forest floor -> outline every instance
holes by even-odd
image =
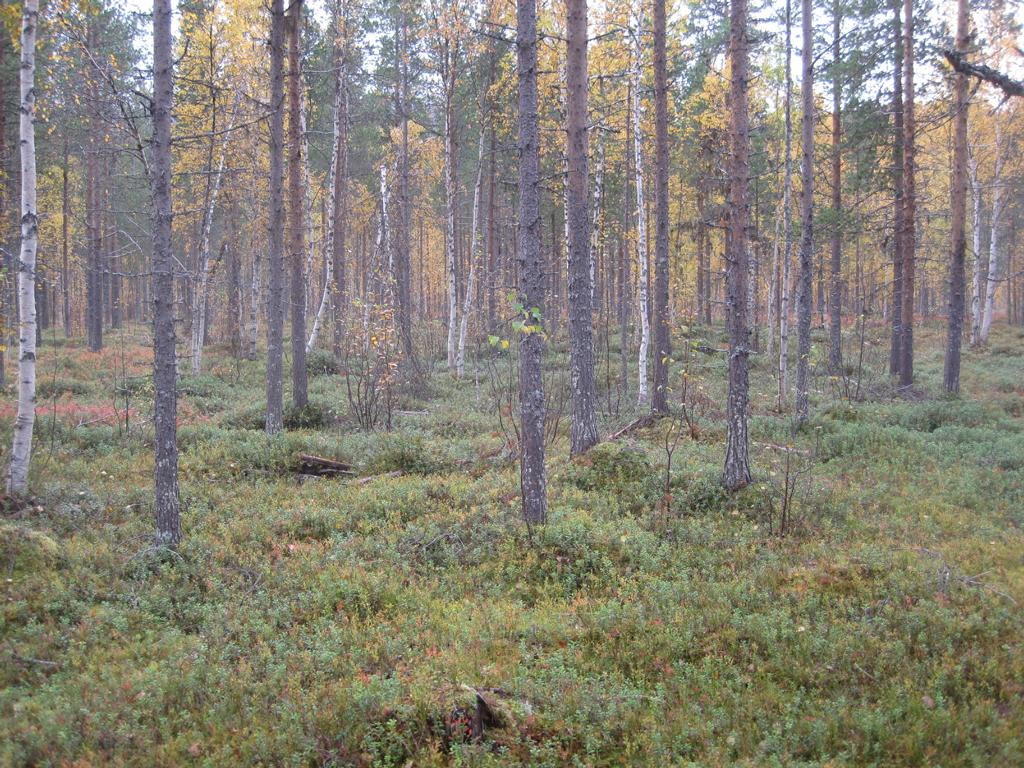
[[[944,328],[932,323],[918,332],[917,388],[902,399],[883,372],[888,351],[883,327],[868,333],[859,397],[842,399],[842,383],[817,376],[809,427],[792,437],[789,415],[776,412],[772,361],[754,357],[751,430],[755,484],[732,497],[719,488],[724,442],[725,363],[720,329],[690,328],[675,348],[712,347],[689,353],[686,401],[692,419],[674,453],[665,495],[666,443],[680,422],[662,419],[569,461],[564,414],[549,452],[549,523],[530,530],[518,520],[518,471],[505,450],[501,401],[510,361],[502,356],[456,383],[438,365],[417,397],[398,389],[392,430],[360,431],[351,421],[344,375],[325,373],[311,378],[312,408],[289,417],[294,428],[272,438],[262,433],[263,363],[234,360],[222,347],[207,350],[204,375],[182,377],[180,437],[184,540],[177,554],[152,550],[152,432],[147,329],[109,333],[103,353],[48,337],[40,351],[39,414],[29,505],[7,502],[0,518],[0,765],[549,766],[1023,766],[1024,743],[1024,331],[998,326],[986,348],[965,351],[962,399],[940,397]],[[294,469],[300,452],[345,460],[358,479],[301,478]],[[466,735],[476,707],[494,717],[478,740]],[[603,435],[636,416],[626,407],[601,417]],[[600,366],[602,388],[619,364],[614,342]],[[564,382],[564,349],[548,355],[549,376]],[[9,445],[13,408],[9,396],[1,414],[3,446]],[[851,333],[845,353],[856,362],[860,343]]]

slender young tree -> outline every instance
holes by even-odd
[[[783,260],[781,272],[781,291],[779,317],[779,357],[778,362],[779,380],[778,401],[780,410],[787,404],[789,395],[789,331],[791,288],[791,271],[793,240],[792,221],[792,95],[793,91],[792,76],[792,0],[786,0],[785,13],[785,85],[784,108],[784,143],[785,147],[783,201],[783,217],[784,239]]]
[[[283,337],[284,315],[283,299],[284,263],[283,125],[284,121],[284,34],[285,20],[283,0],[271,0],[270,72],[271,92],[269,159],[269,214],[268,221],[269,251],[267,329],[268,340],[266,378],[267,407],[265,423],[266,432],[272,434],[283,429]]]
[[[36,168],[34,123],[35,111],[35,54],[38,17],[38,0],[24,0],[22,9],[19,125],[21,176],[21,247],[17,273],[19,304],[18,400],[7,486],[8,493],[23,493],[26,488],[31,455],[36,403],[36,351],[37,329],[35,285],[36,281],[36,257],[39,221],[36,206]]]
[[[727,241],[727,288],[726,303],[729,338],[729,369],[727,407],[727,438],[723,484],[730,490],[738,490],[751,482],[748,453],[748,371],[750,334],[747,311],[749,188],[749,123],[748,104],[749,44],[747,24],[747,0],[731,0],[729,49],[730,71],[729,107],[730,111],[729,136],[731,144],[729,174]]]
[[[643,12],[642,0],[633,0],[633,58],[631,74],[632,88],[631,114],[633,134],[636,204],[636,254],[638,266],[638,310],[641,332],[638,356],[638,405],[645,405],[649,402],[648,373],[648,359],[650,340],[650,322],[648,286],[649,276],[647,246],[647,219],[644,180],[641,77]]]
[[[947,392],[955,393],[959,391],[962,341],[965,306],[965,272],[968,145],[967,140],[969,100],[966,75],[958,72],[954,77],[954,140],[952,177],[950,187],[951,222],[950,239],[951,249],[948,274],[949,290],[946,351],[944,367],[944,385]],[[969,43],[969,17],[967,0],[957,0],[957,15],[956,48],[962,55],[966,54]]]
[[[903,271],[905,227],[903,143],[904,139],[903,62],[903,27],[901,17],[902,0],[893,0],[893,26],[894,38],[893,73],[893,184],[894,194],[893,217],[893,272],[891,321],[892,333],[890,351],[890,375],[898,377],[901,361],[903,294]]]
[[[831,191],[832,217],[829,298],[829,368],[832,376],[842,376],[842,317],[841,312],[842,290],[842,184],[841,163],[842,151],[841,100],[842,94],[841,31],[841,0],[833,0],[832,13],[833,34],[832,43],[832,105],[831,128]]]
[[[652,408],[657,413],[668,413],[668,368],[672,352],[669,322],[669,221],[668,181],[669,171],[668,130],[668,91],[666,57],[666,23],[665,0],[654,0],[653,27],[654,41],[655,125],[655,205],[654,312],[654,335],[655,349]]]
[[[567,213],[570,368],[572,410],[571,423],[571,454],[575,456],[585,452],[598,441],[595,410],[596,397],[592,322],[593,290],[590,257],[590,229],[588,175],[587,20],[587,0],[567,0],[567,59],[566,68],[567,90]]]
[[[308,384],[305,349],[306,339],[306,325],[305,264],[306,258],[304,220],[305,207],[303,175],[303,142],[300,128],[301,114],[300,91],[302,87],[299,52],[302,23],[302,0],[291,0],[288,51],[289,85],[288,90],[289,162],[288,166],[289,186],[289,247],[291,302],[291,350],[292,398],[295,408],[304,408],[308,402]]]
[[[544,430],[546,413],[542,369],[544,347],[543,316],[544,265],[541,249],[540,182],[537,71],[537,33],[536,0],[517,0],[517,24],[516,39],[518,90],[519,206],[518,248],[517,255],[520,301],[524,309],[523,328],[529,330],[521,335],[519,378],[521,417],[521,483],[524,520],[529,524],[545,522],[547,512]]]
[[[902,387],[909,387],[913,380],[913,339],[915,286],[916,216],[915,167],[915,137],[914,34],[913,0],[904,0],[904,75],[903,166],[903,235],[901,244],[903,251],[902,282],[902,297],[899,381]]]
[[[349,8],[347,0],[339,0],[335,46],[335,56],[337,61],[336,104],[340,113],[336,118],[339,134],[335,139],[336,150],[333,195],[330,216],[333,222],[333,238],[332,242],[334,271],[333,286],[333,308],[334,316],[332,349],[336,357],[340,357],[342,350],[347,285],[346,250],[348,231],[348,193],[349,89],[348,85],[349,63]]]
[[[346,60],[342,49],[344,14],[341,1],[335,7],[334,32],[335,36],[333,124],[330,160],[327,189],[327,212],[323,252],[325,265],[324,289],[321,298],[306,345],[307,354],[315,348],[332,297],[337,295],[336,274],[335,241],[338,236],[337,217],[336,212],[339,205],[339,168],[343,162],[346,151],[347,129],[346,89],[345,82]],[[340,323],[340,306],[336,305],[337,309],[336,323]]]
[[[152,105],[153,135],[151,148],[152,190],[154,215],[153,234],[155,481],[156,540],[159,545],[175,548],[181,538],[179,507],[177,429],[176,352],[174,306],[174,257],[172,249],[171,160],[171,125],[174,91],[171,22],[171,0],[153,0],[154,94]]]
[[[813,6],[811,0],[801,0],[802,24],[802,72],[801,91],[803,112],[802,117],[801,216],[800,266],[797,303],[798,349],[795,407],[797,424],[805,423],[809,416],[809,377],[811,342],[810,330],[812,309],[813,263],[814,132],[815,114],[813,83]]]
[[[1001,115],[998,109],[995,113],[994,170],[993,175],[989,246],[989,256],[983,308],[979,332],[979,343],[985,343],[988,338],[994,314],[995,298],[996,290],[1000,281],[1002,240],[1001,233],[1001,226],[1005,204],[1004,197],[1004,181],[1003,177],[1006,155]]]

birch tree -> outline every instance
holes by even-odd
[[[35,113],[35,54],[38,17],[38,0],[24,0],[22,9],[19,126],[21,177],[21,244],[17,275],[19,306],[18,400],[7,486],[8,493],[23,493],[26,488],[31,455],[36,403],[36,300],[35,296],[36,262],[39,222],[36,206],[36,168],[34,123]]]
[[[643,19],[642,0],[633,0],[632,14],[633,20],[632,30],[634,47],[631,73],[632,93],[631,108],[634,148],[636,211],[636,255],[639,269],[638,282],[639,299],[637,308],[640,322],[641,333],[638,357],[638,404],[642,406],[649,402],[648,375],[648,356],[650,340],[649,303],[648,287],[649,275],[647,252],[647,223],[644,187],[644,172],[642,126],[642,95],[641,91],[642,31]]]

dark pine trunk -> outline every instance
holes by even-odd
[[[965,263],[966,241],[967,173],[967,140],[969,100],[966,75],[958,72],[955,77],[954,96],[955,103],[953,172],[951,182],[951,252],[949,266],[949,282],[947,344],[944,368],[944,385],[947,392],[954,393],[959,391],[960,381],[961,351],[965,306]],[[957,50],[965,56],[969,45],[969,20],[967,0],[958,0],[956,43]]]
[[[666,35],[665,0],[654,0],[654,64],[655,98],[655,193],[656,202],[653,315],[654,331],[654,364],[652,410],[659,413],[668,413],[668,371],[671,354],[671,339],[669,323],[669,265],[668,261],[669,229],[668,181],[669,173],[668,130],[668,90],[666,64]],[[746,42],[744,31],[742,46]],[[744,26],[746,13],[743,9]],[[744,103],[746,99],[744,82]],[[741,57],[746,57],[745,49]]]
[[[278,433],[283,427],[283,335],[284,317],[283,298],[284,264],[283,143],[284,101],[284,31],[285,21],[283,0],[272,0],[271,11],[270,65],[271,95],[269,158],[270,173],[269,184],[269,215],[268,219],[269,253],[267,328],[268,341],[266,379],[267,406],[265,428],[268,433]]]
[[[592,325],[592,277],[590,267],[590,229],[588,173],[587,22],[587,0],[568,0],[567,7],[568,50],[566,67],[567,87],[567,177],[568,303],[570,369],[572,409],[571,422],[571,455],[579,455],[598,442],[595,409],[595,374]]]
[[[729,176],[727,240],[727,287],[726,304],[729,339],[729,370],[727,408],[727,439],[724,474],[724,485],[731,490],[738,490],[751,482],[748,452],[748,394],[749,332],[747,307],[748,283],[749,155],[749,123],[747,85],[749,65],[749,45],[747,29],[747,0],[732,0],[730,10],[730,136],[731,146]]]
[[[539,326],[533,312],[543,317],[544,265],[541,247],[540,184],[537,71],[537,25],[535,0],[517,0],[517,40],[519,179],[519,227],[518,268],[520,301],[524,308],[523,320],[527,328]],[[535,331],[521,335],[519,380],[521,411],[521,476],[523,515],[527,524],[544,523],[547,515],[544,431],[546,413],[542,369],[542,359],[545,345],[543,332]]]
[[[171,168],[171,116],[173,93],[173,74],[170,0],[153,0],[154,80],[152,158],[154,222],[153,235],[154,325],[154,382],[156,539],[158,544],[173,548],[179,544],[181,537],[179,512],[177,430],[175,317],[173,304],[174,270],[172,247]]]

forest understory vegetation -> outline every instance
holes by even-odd
[[[28,497],[9,499],[0,516],[0,765],[335,765],[339,766],[794,765],[1014,766],[1024,764],[1024,536],[1024,329],[994,325],[988,345],[964,349],[960,397],[942,394],[944,323],[932,320],[917,328],[914,389],[900,391],[888,374],[888,326],[868,324],[861,366],[847,363],[846,379],[827,375],[827,330],[814,328],[810,419],[794,434],[792,412],[778,412],[774,360],[751,354],[750,425],[752,484],[735,494],[722,489],[726,369],[723,326],[675,328],[668,414],[607,440],[639,414],[632,397],[617,398],[617,341],[597,339],[597,420],[602,443],[571,460],[564,390],[568,354],[557,342],[545,354],[548,407],[548,522],[527,527],[520,514],[512,391],[515,344],[477,347],[458,381],[424,355],[418,386],[395,382],[382,417],[369,429],[352,394],[359,361],[310,354],[309,405],[284,415],[285,432],[263,433],[264,363],[234,358],[225,344],[206,348],[206,373],[181,376],[178,422],[183,539],[176,550],[153,547],[151,334],[140,324],[112,332],[101,352],[47,335],[39,361],[36,442]],[[297,472],[300,453],[335,459],[353,468],[351,477],[309,477]],[[501,714],[474,735],[458,728],[479,695]],[[14,410],[0,420],[8,444]]]

